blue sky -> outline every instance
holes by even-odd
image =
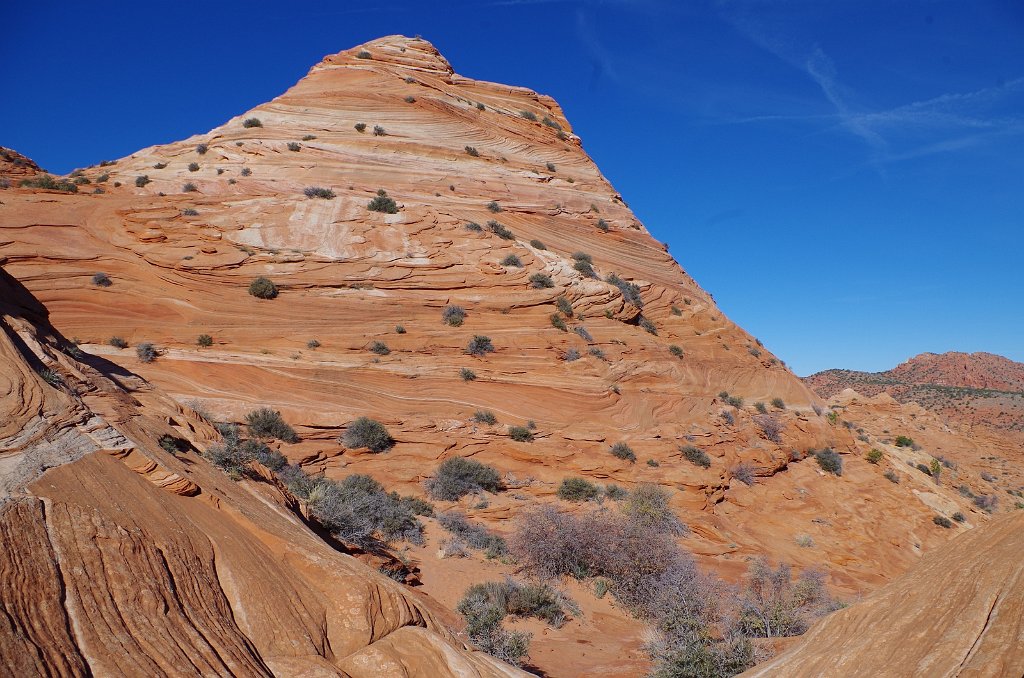
[[[54,173],[129,154],[139,148],[203,132],[285,90],[324,56],[389,33],[420,34],[435,44],[463,75],[534,88],[557,98],[593,158],[649,229],[734,320],[760,339],[801,375],[834,366],[882,371],[921,351],[991,351],[1024,362],[1024,4],[1018,1],[862,0],[675,2],[668,0],[537,0],[355,3],[165,2],[4,3],[0,19],[6,30],[0,45],[0,144],[18,149]]]

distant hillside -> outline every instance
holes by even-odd
[[[848,387],[870,397],[884,391],[903,404],[913,401],[956,422],[987,425],[1004,430],[1024,431],[1024,364],[990,353],[947,352],[942,354],[924,353],[910,359],[891,370],[876,373],[838,369],[822,371],[804,378],[804,382],[823,398],[830,398]]]

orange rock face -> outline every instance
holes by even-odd
[[[27,560],[43,579],[47,560],[86,572],[74,586],[85,602],[65,607],[51,593],[53,647],[99,671],[382,675],[489,675],[512,670],[459,645],[443,624],[468,585],[514,573],[513,565],[436,555],[444,532],[427,518],[427,546],[403,549],[421,570],[415,594],[315,539],[288,498],[268,483],[234,482],[192,454],[175,458],[153,443],[162,432],[181,436],[203,450],[217,435],[193,408],[229,422],[262,405],[280,410],[302,441],[280,447],[290,460],[334,479],[365,472],[393,490],[418,495],[442,459],[469,456],[499,469],[509,490],[457,507],[503,535],[524,510],[552,500],[563,477],[576,475],[631,488],[648,481],[670,489],[673,507],[692,532],[682,540],[706,568],[737,582],[755,555],[823,569],[840,598],[863,594],[898,576],[952,536],[991,519],[955,488],[951,471],[938,482],[911,467],[939,447],[980,492],[978,463],[992,451],[920,408],[847,394],[829,418],[823,400],[722,312],[643,227],[590,160],[555,101],[529,90],[462,78],[426,41],[392,36],[326,58],[288,92],[206,133],[81,172],[103,193],[62,194],[15,187],[1,193],[0,252],[25,304],[44,303],[61,335],[76,338],[86,365],[51,350],[60,372],[92,385],[76,395],[44,385],[13,346],[5,357],[0,449],[20,450],[65,430],[58,463],[42,462],[5,483],[20,493],[17,533],[43,535]],[[582,612],[560,629],[532,628],[531,662],[550,676],[638,674],[646,669],[643,625],[588,586],[569,583]],[[194,647],[133,646],[124,659],[101,657],[102,634],[160,639],[142,626],[59,635],[69,618],[112,618],[130,604],[170,610],[166,634],[186,635]],[[337,438],[359,415],[383,421],[397,444],[384,454],[346,448]],[[125,572],[99,571],[111,554],[102,549],[129,551],[150,588],[130,587]],[[833,447],[845,460],[842,477],[825,474],[808,451]],[[276,298],[255,298],[248,286],[261,275],[277,285]],[[686,461],[680,447],[693,445],[708,453],[708,469]],[[923,450],[895,447],[894,437],[912,426]],[[9,320],[29,346],[39,334],[12,312]],[[533,442],[515,442],[507,427],[533,423]],[[466,348],[476,335],[489,338],[495,351],[472,355]],[[441,311],[450,304],[466,310],[462,324],[445,324]],[[959,511],[971,517],[948,530],[932,520]],[[609,454],[620,440],[636,451],[637,464]],[[160,355],[140,363],[135,347],[153,341]],[[734,476],[739,464],[751,465],[756,481],[749,486]],[[1011,508],[1009,476],[992,487]],[[476,410],[493,411],[497,425],[474,422]],[[368,209],[380,190],[396,203]],[[883,464],[864,459],[873,447],[884,452]]]

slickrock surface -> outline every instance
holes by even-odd
[[[830,676],[862,678],[917,676],[1024,676],[1024,655],[1019,651],[1024,644],[1024,541],[1019,537],[1024,529],[1024,514],[1018,512],[966,533],[926,556],[916,567],[861,602],[833,614],[814,625],[794,647],[772,660],[741,674],[750,678],[784,676],[791,678]]]
[[[0,476],[3,480],[0,519],[0,674],[15,676],[50,675],[109,675],[510,676],[523,674],[480,653],[466,650],[439,621],[449,615],[418,595],[323,542],[308,529],[279,490],[265,485],[234,482],[195,453],[215,437],[211,426],[134,375],[100,358],[68,356],[68,342],[48,325],[44,309],[4,271],[0,270]],[[163,434],[186,440],[191,449],[175,456],[163,451],[156,440]]]
[[[940,447],[972,484],[989,448],[914,406],[849,396],[829,419],[824,402],[757,341],[728,319],[636,218],[590,160],[555,101],[527,89],[465,79],[426,41],[392,36],[326,58],[289,91],[209,132],[82,171],[78,194],[14,187],[0,192],[0,254],[6,266],[49,310],[55,326],[140,401],[152,391],[135,372],[181,403],[152,406],[200,449],[215,434],[190,409],[197,406],[221,421],[237,421],[259,405],[279,409],[302,439],[280,449],[291,460],[333,478],[368,472],[390,489],[423,496],[422,484],[448,456],[470,456],[501,470],[508,489],[483,501],[467,496],[458,508],[503,535],[522,511],[549,500],[569,474],[630,487],[649,481],[671,489],[673,506],[692,531],[683,541],[706,567],[735,583],[756,555],[824,569],[837,595],[849,599],[897,577],[951,537],[990,519],[944,476],[939,484],[906,465]],[[420,655],[487,674],[496,665],[463,651],[440,630],[426,596],[452,609],[468,585],[514,572],[514,567],[481,558],[441,559],[436,552],[444,533],[428,518],[428,545],[403,551],[420,570],[422,597],[365,572],[312,537],[266,486],[232,482],[193,459],[191,465],[152,448],[153,428],[126,428],[134,453],[93,454],[44,474],[31,492],[77,506],[62,513],[63,553],[80,553],[76,540],[117,532],[152,569],[158,541],[219,597],[204,596],[204,624],[228,624],[218,610],[234,610],[222,650],[198,652],[293,675],[328,667],[358,675],[371,665],[412,671]],[[583,612],[560,629],[535,628],[530,661],[549,676],[634,675],[645,670],[643,626],[611,601],[569,585]],[[74,400],[25,372],[4,398],[20,421],[6,435],[96,426]],[[383,455],[343,447],[337,436],[363,414],[384,422],[397,444]],[[808,450],[834,447],[846,461],[842,477],[824,474]],[[894,447],[895,425],[922,427],[923,450]],[[268,276],[281,291],[275,299],[254,299],[246,290],[257,276]],[[75,433],[55,451],[70,460],[92,451]],[[380,188],[398,203],[394,215],[366,209]],[[708,469],[690,464],[679,449],[696,445],[712,458]],[[465,351],[474,335],[490,337],[496,351],[475,357]],[[506,427],[534,422],[534,442],[514,442]],[[461,326],[445,325],[441,310],[453,303],[467,310]],[[161,353],[153,363],[139,363],[134,347],[149,340]],[[639,456],[635,465],[608,453],[621,440]],[[180,659],[171,649],[146,653],[166,669]],[[757,481],[750,487],[733,476],[740,463],[752,465]],[[944,530],[932,518],[960,511],[970,517]],[[498,425],[474,424],[477,409],[494,411]],[[572,255],[589,254],[597,277],[589,277]],[[873,448],[884,450],[884,464],[870,464],[862,457]],[[332,200],[305,196],[313,186],[333,191]],[[22,520],[37,522],[52,514],[26,508]],[[96,588],[128,596],[102,576]],[[487,227],[492,220],[511,231],[507,240]],[[535,274],[550,276],[551,288],[530,283]],[[999,448],[1009,467],[1021,452]],[[163,599],[159,587],[146,593],[147,605]],[[906,478],[897,484],[883,478],[893,468]],[[108,422],[110,405],[89,404]],[[375,340],[387,344],[384,356],[369,351]],[[196,346],[199,334],[211,334],[213,346]],[[636,288],[604,282],[613,273]],[[108,345],[115,335],[129,342],[124,350]],[[730,406],[719,392],[744,399]],[[228,560],[226,542],[241,544]],[[93,284],[101,271],[112,284]]]

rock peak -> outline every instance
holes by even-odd
[[[310,73],[320,68],[343,65],[352,67],[354,59],[366,62],[368,66],[375,64],[384,64],[414,70],[449,76],[454,74],[454,69],[437,48],[425,39],[400,35],[391,35],[375,39],[353,48],[325,57]]]

